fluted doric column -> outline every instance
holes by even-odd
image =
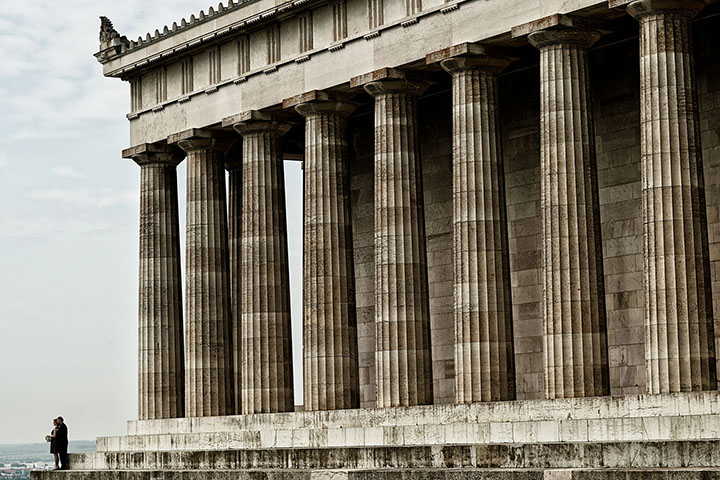
[[[541,193],[543,234],[545,391],[547,398],[579,397],[609,394],[606,321],[595,150],[587,55],[587,49],[599,39],[599,33],[571,28],[540,31],[530,34],[529,41],[540,50],[541,100]]]
[[[234,402],[236,413],[241,413],[242,397],[242,339],[241,335],[242,267],[242,197],[243,193],[242,176],[242,156],[234,149],[226,156],[225,167],[228,172],[228,212],[229,234],[230,283],[232,319],[231,323],[233,355],[232,360],[234,379]]]
[[[506,58],[485,55],[456,56],[442,61],[441,66],[452,75],[453,139],[454,308],[455,322],[455,378],[457,403],[506,400],[515,398],[514,356],[507,230],[502,156],[497,105],[497,74],[510,63]]]
[[[711,390],[716,388],[714,331],[710,281],[707,225],[696,90],[695,90],[691,20],[702,9],[704,2],[697,0],[641,0],[630,3],[628,10],[640,23],[641,140],[643,217],[645,249],[646,355],[648,391],[652,393]]]
[[[242,365],[242,413],[246,414],[290,411],[294,409],[287,235],[283,161],[279,138],[290,129],[288,125],[272,121],[265,115],[258,112],[250,112],[244,121],[234,124],[234,129],[243,136],[242,254],[242,305],[241,309]]]
[[[371,81],[363,84],[365,90],[375,98],[375,156],[374,160],[375,262],[376,370],[377,407],[387,407],[429,404],[433,402],[428,285],[422,180],[417,121],[417,98],[426,89],[426,84],[405,79],[402,72],[384,69],[385,78],[378,80],[378,75],[370,74]]]
[[[295,110],[305,118],[304,205],[303,349],[304,365],[304,410],[327,410],[359,408],[358,356],[355,306],[354,277],[348,172],[347,117],[355,108],[352,104],[332,101],[316,101],[297,105]]]
[[[230,146],[227,141],[214,138],[210,132],[205,130],[190,130],[169,137],[169,142],[176,143],[187,153],[186,284],[186,416],[191,417],[227,415],[235,413],[232,363],[231,312],[225,172],[223,165],[224,154]]]
[[[142,420],[183,417],[185,413],[184,394],[184,371],[182,295],[180,257],[178,200],[176,168],[183,157],[168,147],[147,144],[124,151],[124,156],[132,158],[140,167],[140,227],[138,365],[138,418]]]

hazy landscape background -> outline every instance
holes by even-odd
[[[3,413],[0,444],[41,443],[52,427],[51,419],[61,414],[67,421],[71,440],[93,440],[96,436],[124,434],[126,420],[136,417],[138,201],[139,167],[119,157],[122,149],[130,146],[128,133],[129,85],[117,79],[106,79],[93,55],[98,49],[99,15],[108,15],[119,32],[133,39],[211,6],[206,0],[125,0],[118,2],[107,0],[0,0],[0,223],[0,409]],[[300,292],[302,183],[298,163],[286,167],[292,285],[296,399],[301,399],[300,350]],[[185,164],[179,170],[181,212],[184,211]]]

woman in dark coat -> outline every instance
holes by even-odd
[[[56,441],[57,423],[57,419],[53,419],[53,428],[51,432],[50,439],[51,437],[50,444],[50,451],[54,456],[55,468],[58,469],[59,467],[58,458],[58,454],[56,451]]]

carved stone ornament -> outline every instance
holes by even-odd
[[[117,38],[120,38],[120,34],[115,30],[112,23],[109,18],[104,16],[100,16],[101,24],[99,36],[99,40],[102,45],[106,43]]]

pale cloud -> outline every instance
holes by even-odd
[[[47,382],[53,380],[47,364],[64,370],[81,371],[64,359],[59,363],[50,348],[22,330],[23,325],[33,325],[42,338],[59,326],[82,365],[81,372],[54,393],[68,408],[61,411],[73,421],[73,439],[91,439],[98,435],[122,435],[125,421],[135,415],[137,276],[138,171],[134,165],[120,162],[120,151],[128,146],[129,84],[118,79],[105,77],[93,54],[98,50],[99,15],[107,15],[120,33],[134,39],[207,8],[212,0],[70,0],[0,0],[0,60],[0,273],[0,331],[9,338],[31,337],[29,343],[9,342],[0,349],[0,378],[29,395],[24,397],[0,396],[0,412],[11,412],[0,431],[0,443],[32,442],[45,435],[45,424],[37,420],[47,409]],[[115,350],[95,349],[109,338],[118,343]],[[178,170],[179,187],[184,186],[184,168]],[[298,175],[296,198],[301,198],[301,182]],[[299,244],[290,259],[298,259]],[[32,370],[32,365],[43,365],[43,370]],[[103,408],[87,408],[88,402]],[[84,180],[70,172],[87,175]],[[86,188],[63,188],[75,184]]]
[[[51,169],[52,173],[58,176],[78,179],[82,179],[86,178],[86,175],[82,173],[77,171],[69,166],[59,166]]]
[[[128,190],[118,191],[108,188],[98,190],[83,188],[76,188],[74,189],[42,189],[32,190],[26,193],[25,197],[29,199],[38,200],[47,200],[55,202],[59,202],[64,205],[101,208],[122,205],[135,205],[139,202],[137,192]]]
[[[149,3],[142,0],[126,0],[121,3],[108,0],[74,0],[70,2],[58,2],[54,0],[35,0],[31,2],[8,2],[12,5],[3,5],[3,14],[0,20],[0,56],[3,60],[3,67],[0,71],[0,110],[7,122],[0,121],[0,128],[5,123],[6,133],[0,141],[5,143],[41,139],[76,137],[92,129],[97,122],[104,124],[126,122],[123,115],[129,110],[129,86],[118,79],[103,78],[101,66],[93,56],[98,47],[99,15],[109,15],[120,32],[133,38],[173,21],[168,12],[174,16],[192,6],[208,9],[205,0],[159,0]],[[37,52],[52,52],[40,57]]]
[[[68,219],[45,217],[24,217],[20,218],[0,218],[0,239],[33,239],[63,236],[77,237],[106,232],[111,228],[110,222],[75,219]]]

